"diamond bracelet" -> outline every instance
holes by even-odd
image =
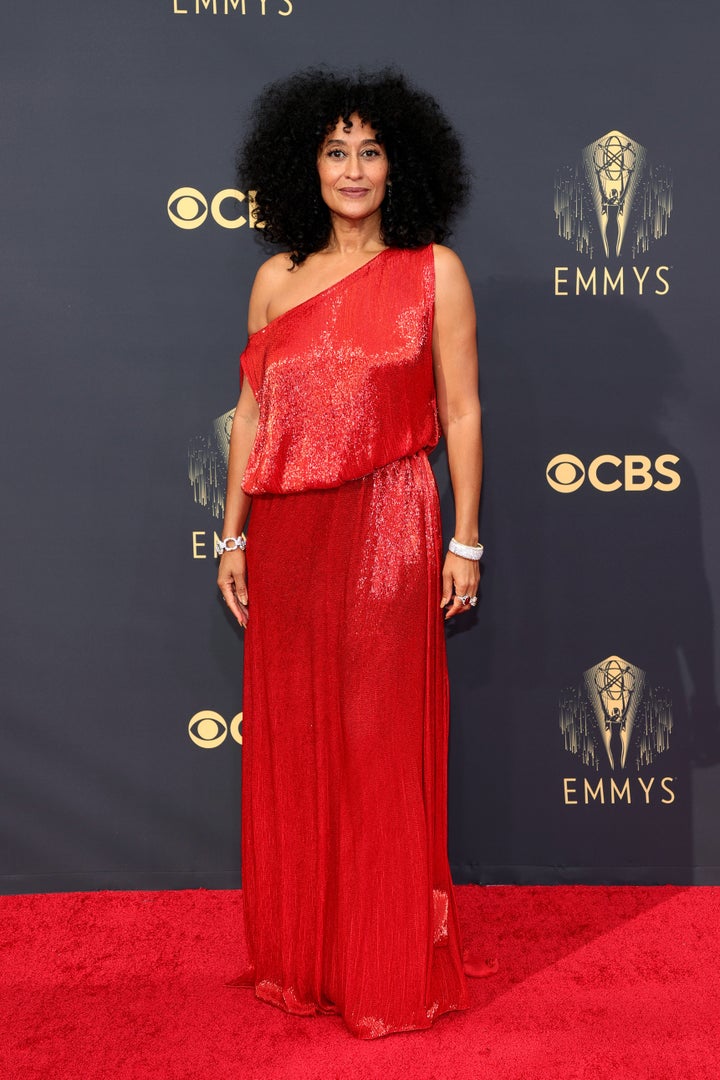
[[[458,543],[453,536],[449,543],[449,551],[463,558],[478,562],[482,557],[484,550],[483,544],[471,545],[467,545]]]
[[[247,539],[243,533],[237,537],[230,537],[220,540],[216,540],[215,545],[215,555],[218,556],[225,552],[231,552],[237,550],[245,550],[247,543]]]

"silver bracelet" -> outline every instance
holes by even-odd
[[[453,536],[449,543],[449,551],[463,558],[478,562],[482,557],[484,550],[483,544],[471,545],[467,545],[458,543]]]
[[[220,540],[216,540],[215,545],[215,555],[218,556],[225,552],[231,552],[237,550],[246,550],[247,540],[243,532],[239,537],[230,537]]]

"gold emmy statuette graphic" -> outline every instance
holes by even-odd
[[[620,768],[626,768],[627,754],[639,701],[642,697],[645,674],[640,669],[616,656],[611,656],[584,673],[588,695],[593,705],[601,737],[611,768],[615,769],[617,758]]]
[[[656,757],[667,750],[673,725],[671,696],[666,689],[651,686],[644,671],[629,661],[612,654],[586,670],[578,687],[565,688],[560,695],[559,720],[566,750],[580,758],[585,766],[599,770],[604,759],[612,771],[627,770],[632,764],[638,770],[651,765]]]
[[[578,164],[558,169],[555,184],[555,212],[560,236],[574,244],[578,252],[594,259],[602,252],[606,260],[617,259],[628,253],[634,258],[647,252],[652,243],[667,235],[668,223],[673,205],[671,172],[663,166],[653,166],[649,161],[646,147],[620,130],[612,129],[582,148]],[[614,282],[611,291],[619,288]],[[603,292],[609,291],[605,282]]]
[[[633,202],[646,158],[646,149],[619,131],[611,131],[582,150],[582,158],[591,192],[606,258],[612,253],[616,257],[620,255]]]

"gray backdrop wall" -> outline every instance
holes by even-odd
[[[2,288],[5,317],[3,420],[5,508],[1,887],[5,892],[240,885],[241,638],[217,598],[213,550],[228,412],[236,400],[250,284],[265,251],[247,220],[247,193],[234,191],[233,152],[249,103],[268,80],[310,63],[377,66],[392,61],[438,97],[464,137],[475,176],[474,198],[451,240],[468,269],[477,300],[487,454],[481,533],[487,552],[481,606],[447,631],[452,683],[449,847],[455,882],[720,882],[720,812],[714,623],[720,597],[718,501],[718,142],[711,129],[718,102],[718,7],[711,2],[533,2],[272,0],[79,0],[71,6],[42,0],[6,9],[2,37],[5,111]],[[447,523],[452,519],[444,455],[433,456]]]

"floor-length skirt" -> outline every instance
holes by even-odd
[[[265,1001],[300,1015],[340,1013],[351,1032],[364,1039],[428,1026],[442,1013],[468,1007],[467,987],[447,854],[448,680],[440,596],[441,538],[438,493],[426,454],[421,451],[333,489],[253,496],[247,553],[250,605],[245,651],[241,810],[243,907],[250,966],[241,981]]]

